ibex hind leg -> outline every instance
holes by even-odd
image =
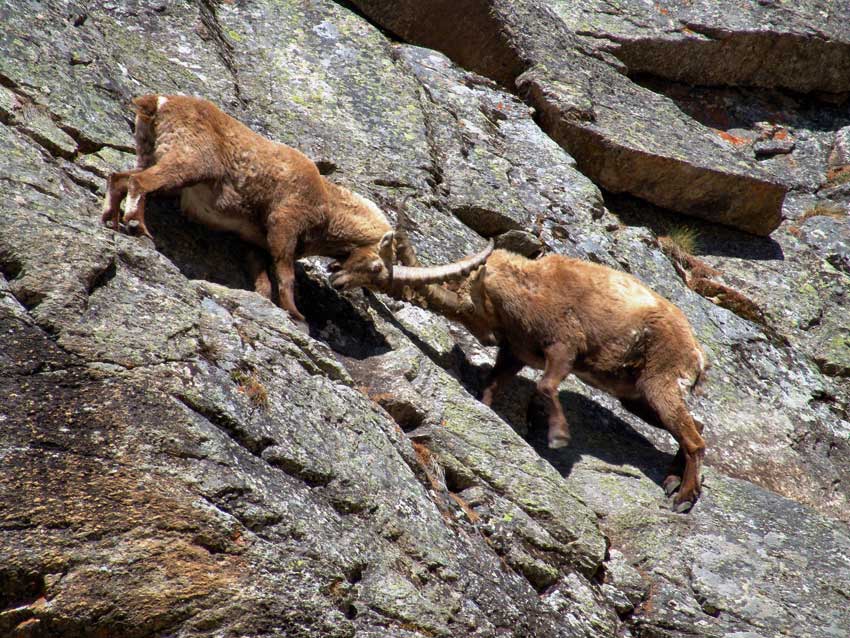
[[[628,411],[654,427],[663,429],[667,429],[654,409],[644,399],[620,399],[621,405]],[[685,455],[680,446],[666,473],[662,486],[667,496],[674,494],[681,484],[685,466]]]
[[[705,449],[705,443],[701,435],[701,426],[694,421],[684,401],[676,380],[672,380],[668,383],[657,382],[649,384],[643,388],[647,403],[657,414],[666,428],[679,444],[680,448],[670,471],[675,471],[680,462],[684,466],[681,472],[681,482],[672,507],[679,512],[687,511],[696,503],[701,491],[701,470]],[[672,473],[665,481],[665,490],[675,491],[673,483],[679,477]]]

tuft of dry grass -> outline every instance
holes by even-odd
[[[799,236],[802,227],[805,221],[813,217],[823,216],[841,220],[848,217],[848,211],[846,207],[831,201],[818,201],[815,205],[806,210],[787,230],[795,236]]]
[[[252,370],[240,368],[231,373],[231,377],[237,385],[237,389],[245,395],[253,405],[264,408],[268,407],[268,393],[265,387],[260,380],[256,372]]]
[[[697,251],[699,244],[698,240],[699,236],[699,231],[692,227],[684,225],[669,227],[667,234],[658,237],[658,241],[662,248],[670,256],[679,261],[684,261],[685,256],[691,256]]]

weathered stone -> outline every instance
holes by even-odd
[[[612,55],[572,36],[551,11],[534,2],[442,4],[432,32],[456,39],[452,56],[497,82],[454,66],[440,53],[392,42],[347,8],[322,0],[306,3],[68,3],[0,2],[0,396],[0,634],[41,638],[105,635],[406,637],[432,636],[841,636],[848,623],[848,496],[847,269],[841,241],[847,223],[835,209],[850,199],[829,150],[840,152],[843,106],[779,92],[696,88],[659,80],[631,86]],[[659,484],[675,448],[671,437],[625,412],[614,399],[569,380],[561,395],[574,434],[570,448],[549,451],[532,369],[523,371],[490,410],[475,400],[494,358],[461,328],[418,308],[360,291],[337,295],[318,259],[299,265],[297,296],[308,318],[309,336],[250,288],[242,242],[183,220],[172,197],[153,196],[148,209],[155,242],[117,234],[98,225],[106,174],[133,165],[128,98],[149,91],[197,93],[215,101],[258,131],[307,151],[327,175],[384,203],[395,221],[395,206],[412,194],[400,216],[424,262],[437,262],[471,252],[492,232],[519,248],[560,252],[631,270],[684,309],[713,362],[703,394],[692,406],[709,439],[703,496],[689,516],[673,514]],[[657,241],[682,219],[627,197],[601,196],[573,158],[536,124],[549,107],[580,131],[627,120],[634,131],[603,131],[619,144],[637,132],[659,145],[668,134],[695,148],[720,148],[710,165],[735,177],[768,174],[795,190],[784,205],[787,221],[767,240],[696,221],[698,258],[722,271],[717,277],[763,311],[757,324],[688,290]],[[794,151],[755,162],[753,147],[767,129],[794,136]],[[536,113],[504,89],[523,71],[541,93]],[[681,185],[658,182],[651,187],[671,198]],[[698,114],[700,100],[718,121]]]
[[[829,157],[830,166],[836,167],[850,165],[850,126],[845,126],[835,132],[833,147]]]
[[[605,63],[583,54],[576,46],[574,35],[552,11],[534,1],[487,3],[475,0],[460,3],[404,2],[389,6],[369,0],[358,0],[354,3],[375,21],[409,41],[437,48],[465,67],[512,86],[536,108],[543,128],[577,160],[578,169],[612,192],[628,192],[668,208],[760,234],[769,234],[779,223],[781,205],[786,189],[745,157],[724,146],[715,133],[688,118],[669,99],[638,86]],[[439,21],[427,19],[434,14],[442,15]],[[466,37],[456,37],[462,28]]]
[[[620,472],[615,464],[578,460],[568,468],[577,486],[585,486],[584,496],[601,517],[601,523],[612,543],[618,546],[644,579],[647,595],[636,607],[637,627],[644,632],[663,635],[694,633],[701,636],[725,636],[750,631],[757,635],[777,635],[790,631],[801,635],[838,636],[850,618],[842,600],[848,587],[845,556],[850,539],[845,526],[825,519],[812,519],[798,506],[749,484],[708,473],[699,511],[687,518],[677,517],[653,507],[651,494],[644,498],[643,479]],[[610,493],[629,495],[627,509],[611,503]],[[811,579],[811,559],[819,561],[816,579]],[[830,598],[835,604],[823,611],[821,605]],[[607,486],[603,493],[598,490],[599,479]]]
[[[571,2],[563,0],[545,0],[591,50],[612,54],[627,67],[629,74],[645,73],[699,85],[744,85],[764,87],[782,87],[802,92],[818,91],[841,92],[850,90],[850,8],[816,0],[797,3],[792,12],[780,2],[751,0],[731,5],[704,0],[673,0],[662,5],[629,0],[612,5],[594,0]]]

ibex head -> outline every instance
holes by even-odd
[[[444,265],[428,267],[401,265],[395,265],[396,243],[400,241],[402,246],[409,247],[406,236],[390,231],[383,236],[376,250],[369,248],[363,248],[354,251],[342,265],[336,262],[329,266],[334,273],[331,278],[331,283],[335,288],[342,289],[365,287],[390,292],[409,286],[416,289],[426,286],[462,278],[486,261],[495,246],[492,240],[480,252],[459,261]]]

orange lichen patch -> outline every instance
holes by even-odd
[[[414,633],[429,638],[437,635],[432,631],[426,628],[417,625],[413,623],[405,622],[401,622],[396,625],[400,628],[406,631]]]
[[[237,548],[241,548],[248,544],[241,530],[236,528],[231,535],[231,540]]]
[[[745,319],[763,325],[767,323],[762,309],[753,301],[741,293],[725,285],[706,278],[697,278],[692,280],[690,288],[719,306],[724,308]]]
[[[370,400],[383,406],[394,398],[393,394],[386,392],[372,393],[368,391],[366,393]]]
[[[828,169],[826,176],[827,184],[831,185],[844,183],[850,181],[850,165],[841,165]]]
[[[356,385],[355,384],[354,389],[359,392],[363,395],[368,398],[371,398],[370,393],[371,389],[367,386],[363,385]]]
[[[247,396],[251,403],[259,407],[268,407],[268,392],[260,380],[258,375],[255,371],[246,369],[240,369],[233,372],[231,376],[237,384],[237,390]]]
[[[102,564],[94,563],[78,567],[63,578],[62,586],[51,602],[51,608],[56,614],[69,607],[84,612],[88,608],[105,618],[111,615],[122,617],[129,626],[146,628],[144,634],[155,634],[187,617],[198,599],[210,596],[218,597],[228,590],[236,590],[250,575],[239,557],[220,554],[215,555],[178,537],[125,539]]]
[[[479,515],[474,510],[463,498],[453,492],[449,492],[450,497],[456,502],[466,515],[470,522],[474,524],[479,522],[481,520]]]
[[[348,596],[350,587],[344,579],[338,578],[333,580],[333,581],[328,588],[328,593],[333,597],[339,599],[344,598]]]
[[[730,143],[736,146],[744,145],[749,143],[748,139],[740,137],[733,135],[721,130],[715,129],[715,131],[721,138]]]
[[[790,136],[787,130],[783,128],[779,128],[773,135],[773,139],[782,140],[786,139]]]
[[[761,308],[753,301],[741,293],[726,285],[715,281],[713,277],[720,276],[720,272],[696,257],[687,253],[677,242],[672,241],[670,237],[664,236],[658,238],[659,244],[665,254],[670,258],[677,273],[690,289],[717,305],[730,311],[743,318],[766,327],[767,321]]]

